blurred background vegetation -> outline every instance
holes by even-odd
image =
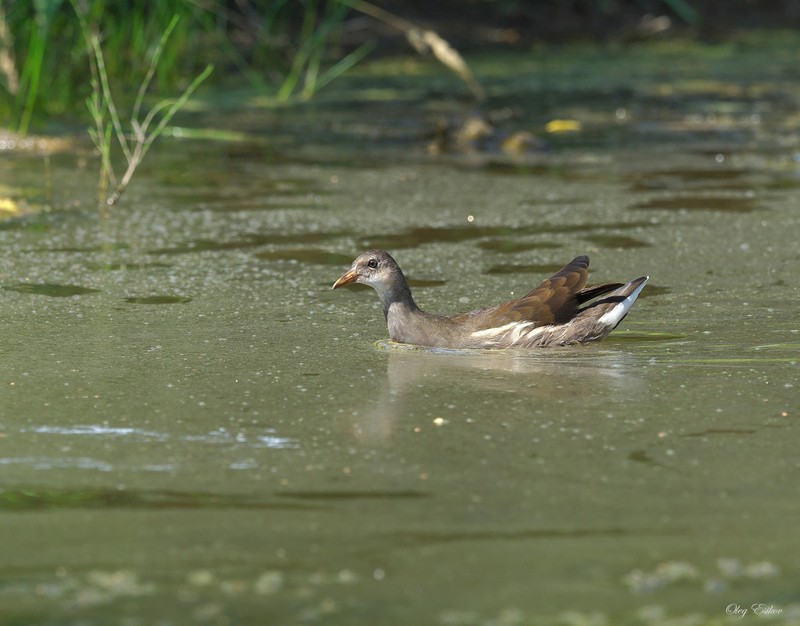
[[[100,40],[110,81],[119,92],[133,100],[162,34],[175,16],[180,18],[161,54],[151,89],[155,93],[179,93],[210,63],[218,68],[203,87],[221,90],[242,86],[258,90],[283,103],[310,97],[368,55],[408,52],[411,27],[434,31],[462,53],[473,54],[491,47],[528,49],[540,42],[562,42],[576,39],[625,42],[645,38],[670,36],[720,38],[742,28],[786,27],[799,22],[800,0],[447,0],[432,2],[425,0],[239,0],[154,0],[147,2],[114,2],[107,0],[0,0],[0,127],[23,134],[60,121],[86,119],[85,101],[91,94],[90,58],[81,24]]]

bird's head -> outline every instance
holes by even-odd
[[[357,283],[365,284],[370,286],[380,293],[394,286],[400,281],[404,282],[403,274],[393,257],[383,250],[370,250],[357,257],[353,262],[350,269],[335,282],[332,288],[336,289],[350,284]]]

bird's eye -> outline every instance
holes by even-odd
[[[378,264],[378,263],[377,259],[372,258],[367,262],[368,267],[373,268],[377,268]]]

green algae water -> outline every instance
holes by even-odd
[[[55,210],[0,223],[0,358],[2,365],[0,416],[0,622],[7,624],[357,624],[520,625],[800,623],[797,453],[800,334],[797,236],[800,231],[797,102],[800,97],[800,71],[782,38],[767,42],[702,48],[664,44],[615,50],[573,49],[474,62],[491,96],[485,110],[497,132],[531,131],[547,145],[512,154],[490,143],[431,150],[431,130],[474,114],[440,92],[453,79],[426,67],[408,78],[384,78],[377,64],[332,87],[317,103],[277,112],[245,102],[233,111],[196,113],[185,123],[236,130],[243,141],[166,140],[154,147],[119,206],[105,219],[92,209],[94,165],[82,155],[62,154],[51,159]],[[422,308],[437,313],[465,311],[521,295],[579,253],[591,255],[591,283],[652,276],[631,313],[607,340],[577,348],[530,351],[449,352],[413,349],[388,343],[380,303],[372,290],[329,290],[354,257],[373,245],[387,248],[400,261]],[[41,160],[33,155],[0,155],[0,195],[42,203]],[[553,118],[579,121],[577,132],[547,134],[544,125]]]

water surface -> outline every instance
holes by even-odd
[[[401,97],[379,98],[380,76],[359,73],[314,104],[277,112],[253,106],[194,115],[186,124],[234,125],[252,138],[240,143],[176,140],[156,145],[117,209],[104,219],[92,208],[93,163],[80,154],[53,157],[54,212],[2,222],[0,359],[4,362],[0,411],[0,512],[5,538],[0,575],[0,602],[8,624],[212,624],[727,624],[726,607],[775,606],[759,623],[800,623],[797,453],[798,280],[796,126],[789,100],[799,94],[796,63],[776,54],[771,89],[762,89],[753,50],[746,46],[699,62],[700,51],[613,52],[606,60],[572,50],[482,67],[497,128],[542,134],[546,120],[567,117],[582,121],[581,133],[544,137],[549,147],[518,155],[486,148],[430,155],[429,135],[437,120],[470,113],[460,102],[429,91],[452,80],[443,74],[408,79]],[[467,310],[522,294],[578,253],[592,256],[592,282],[627,280],[648,273],[652,280],[624,324],[606,341],[572,349],[473,353],[406,349],[388,342],[379,302],[371,290],[330,290],[330,286],[364,247],[389,248],[410,276],[418,304],[436,313]],[[42,202],[41,162],[35,156],[3,155],[0,166],[4,192]]]

